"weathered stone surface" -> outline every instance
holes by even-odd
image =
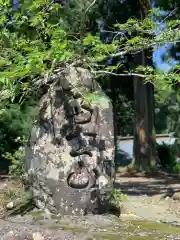
[[[93,212],[99,210],[100,192],[103,188],[111,188],[114,176],[114,139],[113,116],[112,105],[110,101],[106,101],[106,106],[100,106],[84,103],[83,97],[92,91],[96,91],[103,97],[108,100],[107,96],[103,92],[100,87],[93,79],[89,71],[81,68],[68,67],[61,71],[57,72],[48,79],[49,84],[46,83],[46,93],[41,97],[40,104],[39,114],[32,130],[26,153],[26,167],[31,183],[34,196],[38,207],[47,209],[54,213],[69,214],[86,214],[88,211]],[[84,94],[78,94],[79,91]]]

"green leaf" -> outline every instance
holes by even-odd
[[[127,41],[129,43],[134,44],[139,43],[141,39],[139,39],[141,38],[137,36]]]
[[[96,92],[92,92],[94,93],[87,94],[85,97],[84,102],[88,104],[100,106],[98,107],[102,108],[108,108],[109,106],[109,98],[102,94],[103,93]]]
[[[88,45],[90,45],[94,43],[96,38],[89,33],[86,38],[85,38],[83,42],[85,46]]]

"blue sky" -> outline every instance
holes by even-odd
[[[166,44],[162,46],[159,46],[157,50],[153,52],[153,61],[154,65],[156,68],[161,70],[165,72],[169,72],[173,67],[179,63],[178,61],[173,58],[168,59],[168,62],[164,60],[164,59],[168,58],[169,52],[172,49],[173,45],[174,44]],[[166,17],[169,13],[168,11],[160,10],[158,10],[158,14],[160,15],[159,20],[155,19],[156,22],[159,27],[158,28],[155,32],[156,36],[157,35],[165,28],[166,28],[166,24],[167,23],[163,22],[164,17]],[[154,0],[152,4],[152,7],[155,8],[155,0]],[[176,56],[179,56],[180,54],[180,53],[177,53]]]
[[[17,11],[18,9],[19,3],[18,5],[19,1],[20,0],[12,0],[13,10]]]

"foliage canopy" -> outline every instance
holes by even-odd
[[[63,62],[76,62],[85,65],[93,69],[94,73],[114,73],[118,70],[123,75],[136,75],[142,77],[147,81],[151,81],[156,84],[157,81],[163,84],[163,88],[167,85],[171,85],[179,81],[179,65],[174,68],[171,72],[164,72],[154,69],[152,65],[146,67],[133,65],[129,72],[120,71],[123,67],[122,60],[113,66],[104,66],[107,64],[102,64],[108,57],[119,57],[123,58],[128,54],[136,56],[138,52],[147,49],[152,51],[159,46],[170,42],[177,44],[180,38],[180,31],[179,31],[180,20],[170,20],[168,16],[164,19],[166,26],[156,37],[155,32],[158,27],[157,22],[153,20],[152,15],[158,16],[158,11],[157,9],[150,12],[147,18],[141,21],[135,18],[131,18],[124,24],[117,23],[114,27],[113,39],[110,44],[102,43],[98,35],[94,36],[90,33],[86,34],[88,30],[85,28],[87,19],[85,14],[87,14],[95,4],[87,2],[84,6],[80,0],[81,8],[85,9],[77,21],[80,25],[81,29],[80,28],[76,34],[67,29],[67,8],[66,4],[62,6],[58,3],[54,3],[48,0],[24,1],[20,1],[18,11],[15,11],[8,0],[4,0],[0,2],[0,22],[1,26],[0,37],[0,46],[1,50],[0,57],[0,80],[1,100],[8,98],[14,99],[15,94],[20,94],[24,96],[35,90],[32,86],[34,81],[39,77],[51,72],[54,68],[56,64]],[[68,5],[69,9],[74,10],[73,6]]]

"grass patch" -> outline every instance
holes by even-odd
[[[33,201],[32,196],[30,192],[26,190],[25,186],[19,181],[15,181],[11,180],[13,181],[7,181],[2,184],[0,194],[0,209],[3,210],[4,210],[6,216],[22,213],[28,209],[32,208],[32,205]],[[13,203],[13,207],[11,209],[7,209],[7,204],[12,202]]]
[[[159,231],[165,233],[180,233],[180,227],[178,227],[170,225],[164,223],[160,223],[148,221],[142,221],[134,220],[134,221],[132,220],[131,222],[133,226],[134,227],[135,227],[141,230],[142,231],[148,231],[146,230],[153,231]]]

